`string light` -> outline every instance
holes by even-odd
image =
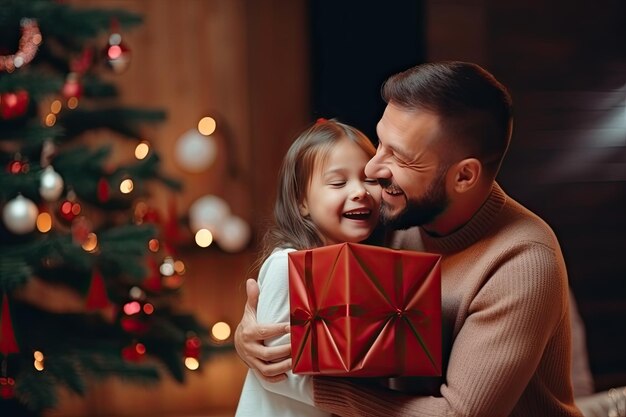
[[[138,314],[141,310],[141,304],[137,301],[133,301],[126,303],[123,308],[124,313],[129,316],[136,314]]]
[[[120,184],[120,191],[124,194],[128,194],[132,192],[134,187],[134,182],[130,179],[124,179]]]
[[[144,298],[145,294],[143,290],[140,287],[134,286],[129,290],[129,295],[132,299],[136,300]]]
[[[39,232],[44,233],[46,233],[50,231],[52,227],[52,218],[50,214],[46,212],[40,212],[37,218],[36,222],[36,226]]]
[[[144,313],[148,315],[152,314],[154,311],[154,306],[150,303],[146,303],[145,305],[144,303],[143,309]]]
[[[173,258],[169,256],[165,258],[163,262],[159,268],[160,273],[165,276],[171,276],[175,273],[174,267],[174,263]]]
[[[190,357],[186,357],[184,360],[185,366],[190,370],[194,371],[198,369],[199,367],[199,363],[198,359]]]
[[[135,149],[135,155],[136,159],[141,160],[145,158],[148,154],[150,150],[149,142],[143,141],[137,145]]]
[[[61,111],[62,107],[62,105],[61,101],[57,99],[58,100],[55,100],[51,103],[50,110],[52,114],[57,114]]]
[[[51,113],[49,113],[46,117],[44,122],[47,127],[51,127],[55,125],[56,121],[56,115]]]
[[[92,232],[87,235],[87,237],[85,241],[81,246],[86,252],[95,252],[97,248],[98,244],[98,242],[97,235]]]
[[[223,322],[217,322],[212,326],[211,333],[213,338],[218,341],[225,341],[230,337],[231,333],[231,328],[227,323]]]
[[[34,354],[34,368],[38,371],[43,371],[44,369],[44,356],[42,352],[40,351],[35,351]]]
[[[159,240],[155,238],[154,238],[150,240],[148,244],[148,247],[151,252],[155,253],[159,251],[160,245]]]
[[[28,18],[25,18],[20,21],[22,35],[19,41],[19,49],[15,54],[3,56],[0,56],[0,72],[4,71],[11,72],[15,69],[31,62],[35,55],[42,40],[40,29],[36,21]]]
[[[76,109],[78,106],[78,98],[76,97],[70,97],[67,101],[67,105],[69,109]]]
[[[180,260],[176,260],[174,263],[174,269],[176,273],[181,275],[185,273],[186,270],[184,262]]]
[[[206,116],[208,117],[204,117],[199,121],[198,126],[198,130],[202,135],[207,136],[211,135],[216,129],[216,122],[213,118]]]
[[[198,246],[203,248],[207,247],[211,245],[213,241],[213,236],[211,232],[207,229],[201,229],[196,232],[195,237],[195,241]]]

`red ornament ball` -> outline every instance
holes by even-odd
[[[5,399],[10,399],[14,397],[14,392],[15,380],[10,377],[0,377],[0,398]]]
[[[17,118],[24,115],[28,109],[29,99],[29,95],[27,91],[23,90],[19,90],[15,92],[7,92],[0,94],[0,118],[7,120]]]
[[[122,41],[120,33],[112,33],[109,37],[109,41],[103,52],[104,58],[108,67],[115,73],[120,74],[127,70],[130,65],[131,59],[131,50]]]
[[[183,353],[184,357],[189,358],[199,359],[200,355],[201,343],[201,339],[197,336],[191,336],[186,339],[185,345]]]
[[[71,98],[75,98],[77,99],[81,97],[83,92],[83,87],[80,81],[77,73],[72,72],[67,75],[65,83],[62,88],[61,92],[64,98],[69,100]]]
[[[65,200],[60,204],[59,209],[59,214],[61,218],[71,223],[81,212],[81,208],[80,204],[69,200]]]
[[[122,356],[125,360],[133,362],[139,362],[144,358],[146,351],[145,345],[139,342],[135,342],[130,345],[123,348],[122,351]]]

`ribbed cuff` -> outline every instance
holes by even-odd
[[[353,416],[357,417],[362,416],[388,416],[393,403],[389,399],[382,396],[380,391],[368,389],[365,385],[352,383],[349,379],[339,378],[333,378],[313,377],[314,402],[316,406],[321,409],[332,413],[336,415],[346,417]],[[399,416],[402,414],[393,414]]]

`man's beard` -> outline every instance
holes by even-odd
[[[393,230],[401,230],[430,223],[448,207],[449,201],[445,187],[445,178],[447,170],[441,170],[438,175],[431,183],[424,195],[415,200],[407,200],[407,206],[399,213],[394,216],[390,214],[388,205],[382,199],[380,211],[380,219],[382,224]]]

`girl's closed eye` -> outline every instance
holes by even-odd
[[[363,181],[369,184],[378,184],[378,180],[373,178],[367,178]]]

